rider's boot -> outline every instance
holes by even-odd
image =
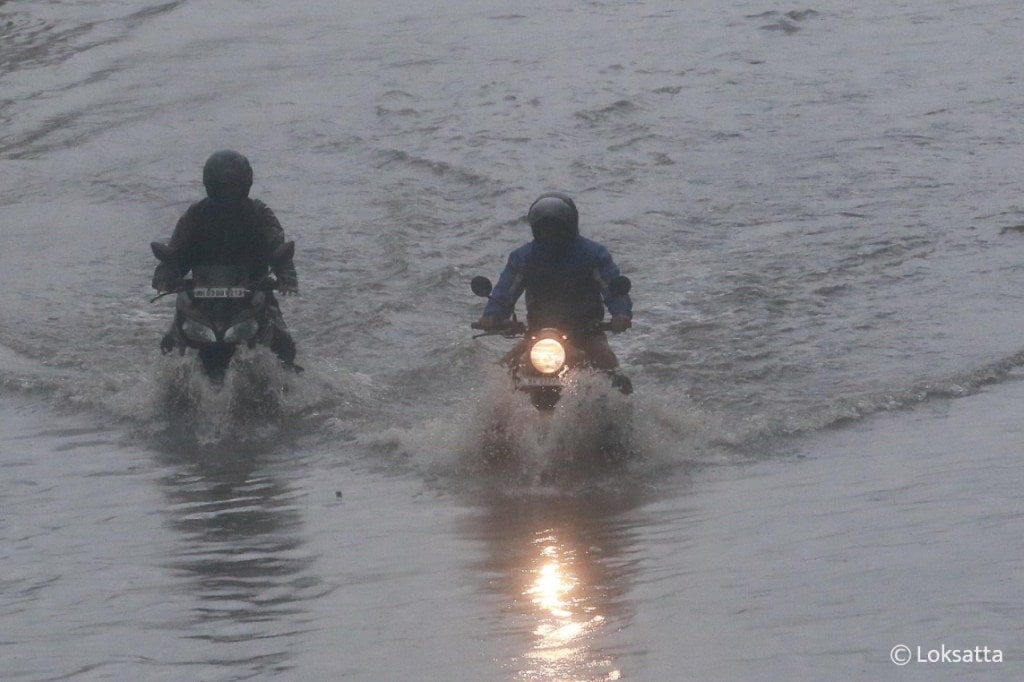
[[[296,344],[288,331],[279,327],[275,327],[272,338],[269,345],[271,349],[278,357],[285,368],[298,373],[304,372],[304,368],[294,362],[297,353]]]
[[[633,393],[633,387],[630,378],[618,370],[609,371],[609,377],[613,386],[625,395],[629,395]]]
[[[279,308],[275,303],[268,307],[269,324],[271,328],[269,347],[278,357],[285,368],[298,373],[304,372],[304,368],[294,362],[297,352],[296,345],[285,323]]]
[[[160,343],[160,347],[162,354],[168,354],[172,352],[176,346],[175,323],[172,321],[170,328],[162,337]]]

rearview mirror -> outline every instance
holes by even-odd
[[[176,259],[176,251],[166,244],[154,241],[150,244],[152,252],[157,259],[162,262],[170,262]]]
[[[471,281],[471,290],[476,296],[483,297],[489,297],[493,289],[492,283],[487,277],[481,276],[474,276]]]

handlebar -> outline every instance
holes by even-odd
[[[475,322],[471,323],[470,327],[477,330],[481,330],[485,333],[474,335],[473,339],[485,336],[498,335],[504,336],[510,338],[521,335],[525,335],[529,330],[525,323],[518,321],[507,321],[498,327],[490,329],[486,329]],[[610,321],[603,321],[568,331],[578,333],[591,333],[613,331]]]
[[[507,321],[496,328],[486,328],[475,322],[471,323],[470,328],[478,330],[483,330],[482,334],[473,335],[475,339],[483,336],[500,335],[509,338],[525,334],[528,329],[524,323],[517,321]]]

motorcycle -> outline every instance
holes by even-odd
[[[483,331],[472,338],[496,335],[511,339],[522,337],[525,341],[513,349],[502,362],[509,367],[515,390],[527,393],[533,406],[541,412],[551,412],[560,400],[563,391],[571,385],[578,371],[591,366],[586,353],[581,347],[580,340],[583,336],[612,330],[608,322],[599,322],[580,329],[563,329],[552,327],[532,329],[512,315],[512,319],[500,329]],[[489,298],[493,288],[491,281],[482,275],[471,279],[471,289],[476,296]],[[628,294],[631,288],[631,281],[625,276],[618,276],[610,282],[611,293],[618,295]],[[617,372],[611,372],[610,377],[614,386],[624,393],[633,391],[627,377]],[[470,328],[481,329],[477,323],[472,323]]]
[[[270,292],[277,288],[277,281],[268,274],[256,282],[248,282],[249,275],[246,266],[217,266],[194,266],[191,278],[182,280],[173,290],[158,294],[151,302],[172,294],[177,294],[174,324],[167,340],[170,351],[177,349],[183,356],[188,348],[195,348],[205,373],[214,384],[221,383],[236,349],[243,344],[251,348],[258,344],[269,346],[275,332],[270,306]],[[284,263],[294,256],[295,243],[291,240],[277,248],[271,256],[271,264]],[[175,251],[163,243],[153,242],[151,248],[155,257],[164,263],[173,263],[177,257]]]

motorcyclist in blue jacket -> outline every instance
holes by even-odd
[[[603,320],[606,306],[611,315],[610,326],[613,332],[621,332],[631,327],[632,303],[628,293],[612,293],[610,281],[621,274],[607,247],[579,235],[579,213],[573,200],[565,194],[553,192],[541,195],[531,204],[527,217],[534,239],[512,252],[475,327],[490,331],[501,329],[508,321],[520,296],[526,292],[527,325],[532,329],[550,326],[572,329],[584,329]],[[625,394],[633,391],[629,379],[619,372],[619,363],[603,332],[580,334],[576,341],[595,367],[609,373],[614,384]],[[518,346],[508,356],[516,358],[521,351]]]

